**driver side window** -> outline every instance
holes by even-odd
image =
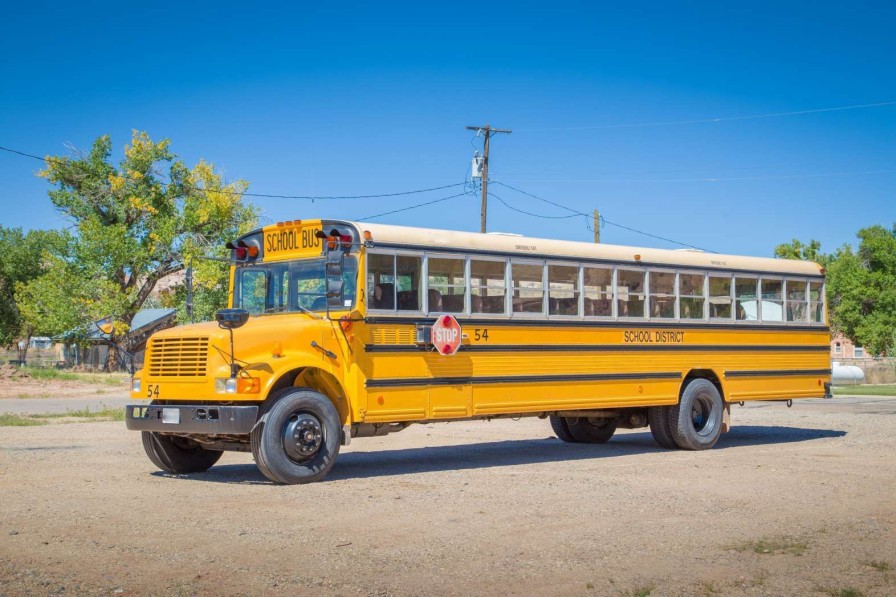
[[[251,314],[256,315],[264,311],[266,303],[267,291],[267,273],[263,270],[243,270],[240,275],[239,296],[239,306],[244,309],[248,310]]]

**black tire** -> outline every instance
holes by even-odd
[[[668,419],[672,437],[679,448],[690,450],[703,450],[711,448],[715,445],[721,434],[724,403],[715,385],[707,379],[693,379],[686,386],[677,405],[670,408]]]
[[[678,447],[672,435],[669,422],[669,412],[670,408],[665,406],[653,407],[648,408],[648,421],[651,433],[657,444],[666,449],[676,449]]]
[[[332,402],[320,393],[307,389],[295,388],[284,391],[267,410],[264,421],[256,425],[251,434],[250,444],[257,466],[264,476],[276,483],[287,484],[302,484],[320,480],[327,474],[334,463],[341,445],[342,429],[338,413]]]
[[[577,441],[573,436],[568,426],[566,417],[550,416],[549,418],[552,429],[557,437],[564,442],[572,443],[576,443]]]
[[[155,432],[143,431],[141,435],[145,451],[150,460],[160,469],[166,472],[176,474],[186,474],[206,471],[221,458],[223,451],[206,449],[196,442],[188,438],[160,434]]]
[[[570,432],[574,439],[580,443],[603,444],[610,440],[615,432],[617,425],[615,420],[606,418],[597,418],[593,419],[586,417],[579,417],[577,418],[569,418],[566,422]]]

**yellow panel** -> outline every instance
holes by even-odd
[[[324,249],[323,240],[317,237],[317,233],[323,229],[320,220],[296,221],[281,223],[263,228],[263,257],[265,261],[276,261],[321,255]]]
[[[394,422],[425,419],[428,405],[428,391],[424,386],[414,388],[385,388],[381,390],[376,389],[368,391],[368,410],[365,418],[365,422]]]
[[[365,339],[382,350],[365,354],[362,372],[366,379],[386,384],[388,380],[413,386],[370,388],[369,410],[376,411],[374,395],[383,395],[388,404],[398,400],[406,410],[425,411],[427,418],[450,418],[558,410],[637,407],[676,404],[685,375],[693,369],[712,370],[721,381],[726,400],[771,399],[821,397],[830,375],[785,375],[725,377],[725,372],[829,370],[828,331],[798,327],[790,330],[740,329],[728,327],[693,329],[686,326],[676,329],[642,326],[560,326],[495,323],[463,324],[469,342],[455,356],[445,357],[429,351],[417,350],[413,343],[414,324],[395,323],[370,325]],[[585,377],[569,382],[562,378],[577,375]],[[385,405],[375,417],[383,418]]]

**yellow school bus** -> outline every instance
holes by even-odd
[[[212,467],[225,450],[251,451],[261,472],[275,483],[304,483],[320,479],[330,470],[341,447],[356,439],[399,431],[414,423],[528,416],[547,418],[557,438],[567,442],[604,443],[620,428],[648,427],[661,447],[694,450],[711,448],[730,424],[730,404],[745,401],[828,397],[830,388],[829,331],[826,319],[824,270],[816,263],[440,230],[329,220],[295,220],[270,225],[229,243],[232,261],[229,308],[219,312],[214,322],[180,326],[157,333],[148,342],[143,368],[133,377],[131,397],[144,402],[126,406],[126,427],[141,431],[144,447],[153,464],[172,473],[195,473]]]

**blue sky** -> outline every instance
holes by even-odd
[[[586,213],[597,207],[609,221],[719,252],[769,255],[776,244],[795,238],[820,240],[827,251],[852,241],[859,227],[896,222],[896,105],[769,118],[654,126],[606,126],[734,117],[896,101],[896,5],[892,3],[681,3],[295,3],[289,7],[263,8],[223,1],[212,3],[17,4],[7,8],[0,26],[0,145],[40,155],[66,153],[66,143],[85,149],[99,134],[112,134],[117,160],[133,128],[171,139],[174,151],[191,164],[204,157],[232,179],[246,179],[257,194],[348,195],[395,192],[463,182],[476,141],[463,126],[487,123],[515,131],[493,139],[491,178]],[[47,196],[48,184],[33,175],[40,163],[0,152],[0,224],[30,228],[63,226]],[[452,195],[452,190],[389,199],[325,201],[259,199],[266,221],[319,217],[354,219]],[[488,229],[537,236],[592,240],[583,218],[540,219],[512,211],[492,199]],[[378,219],[385,223],[479,230],[479,196],[467,196]],[[568,213],[495,184],[490,189],[517,208],[551,217]],[[676,246],[608,225],[602,231],[603,242],[664,247]]]

